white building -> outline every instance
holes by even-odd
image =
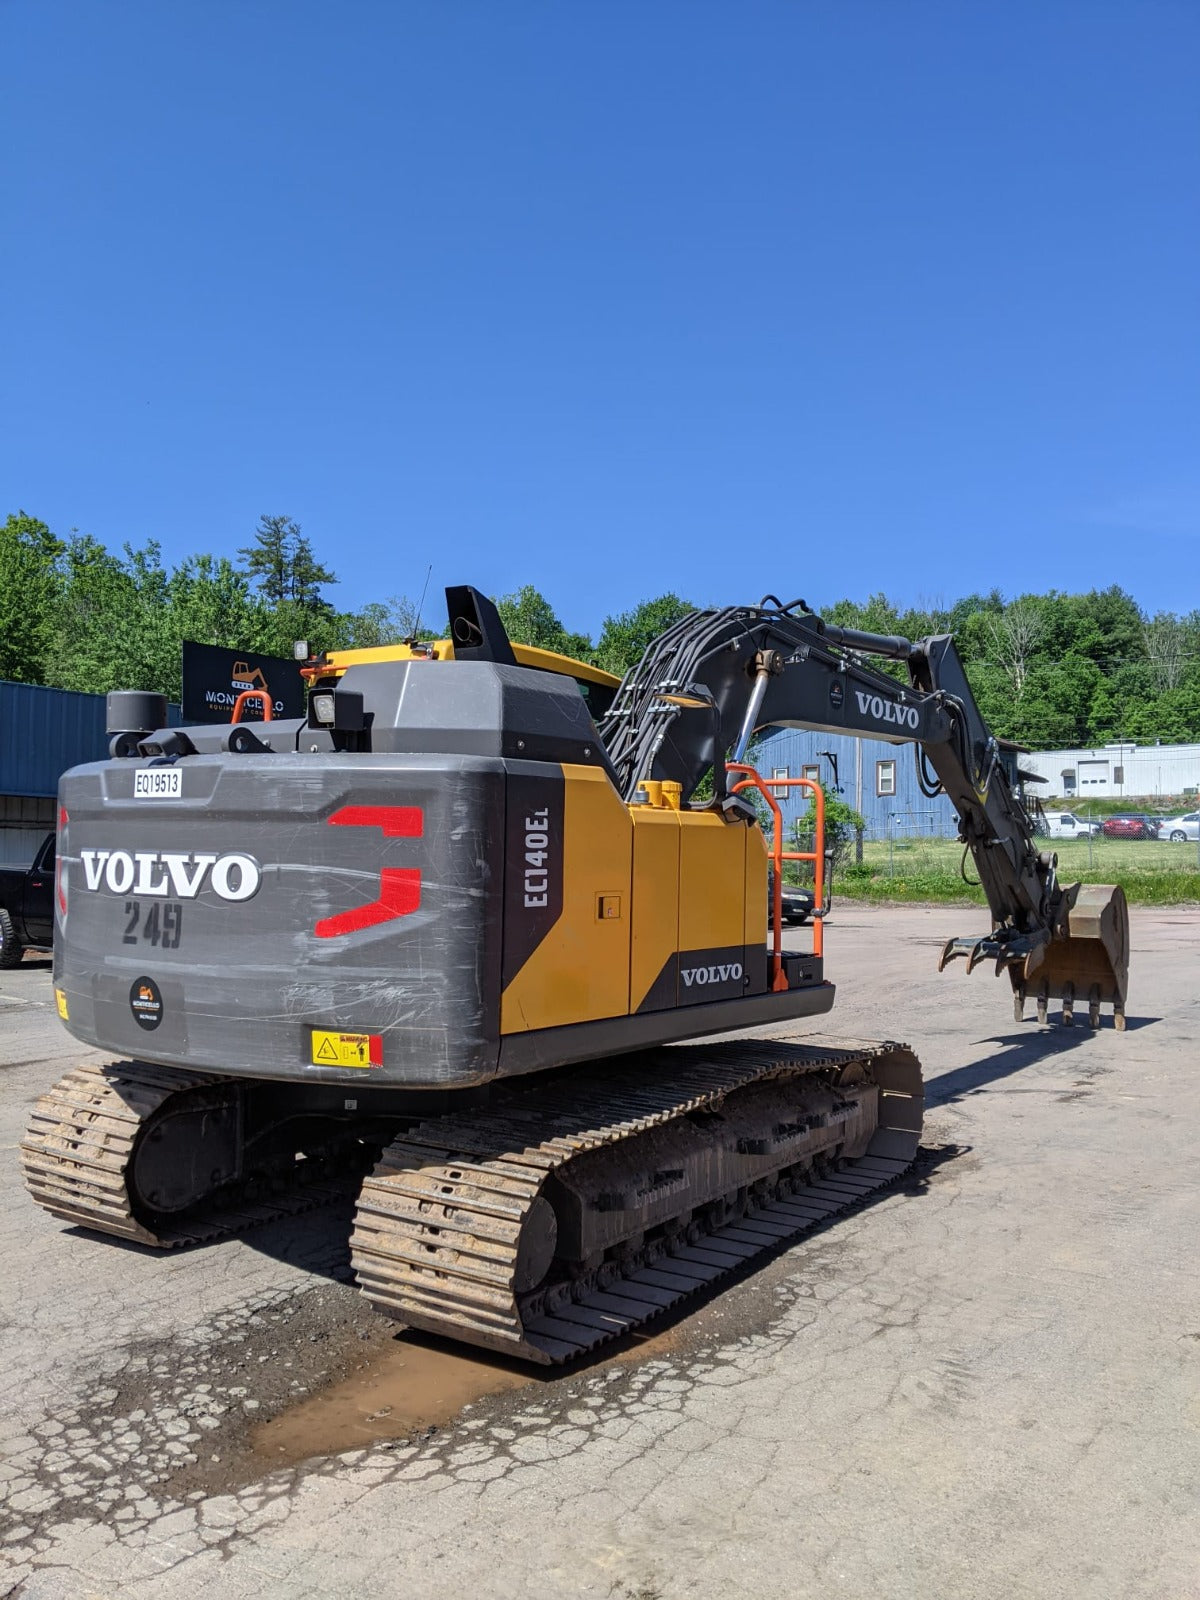
[[[1081,802],[1091,798],[1194,798],[1200,790],[1200,744],[1138,745],[1124,741],[1090,749],[1071,749],[1022,754],[1022,766],[1046,779],[1048,795]]]

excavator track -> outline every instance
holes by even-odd
[[[212,1241],[351,1197],[354,1188],[345,1181],[310,1178],[305,1170],[316,1163],[297,1162],[286,1183],[256,1180],[255,1187],[276,1189],[271,1194],[250,1194],[248,1184],[228,1185],[214,1193],[209,1203],[176,1219],[155,1217],[134,1204],[129,1176],[139,1138],[153,1135],[155,1122],[176,1106],[208,1091],[216,1102],[229,1087],[228,1079],[131,1061],[82,1064],[38,1099],[19,1152],[26,1185],[38,1204],[66,1222],[153,1247],[172,1248]]]
[[[564,1363],[632,1330],[766,1252],[810,1230],[897,1180],[913,1161],[921,1134],[923,1094],[919,1063],[906,1046],[888,1043],[853,1046],[752,1038],[714,1046],[678,1046],[513,1095],[482,1114],[449,1115],[416,1125],[390,1145],[360,1193],[350,1247],[360,1288],[379,1309],[414,1327],[541,1364]],[[562,1263],[553,1243],[562,1230],[564,1199],[578,1167],[591,1164],[584,1210],[627,1214],[626,1233],[601,1259]],[[709,1159],[709,1190],[684,1192],[685,1166],[658,1168],[664,1154],[712,1138],[741,1105],[741,1127],[763,1105],[762,1137],[738,1137],[734,1157],[759,1175],[725,1190],[721,1185],[731,1168]],[[638,1225],[673,1187],[688,1203],[647,1230]],[[811,1114],[777,1122],[780,1090]],[[854,1128],[858,1155],[846,1161],[839,1134]],[[648,1177],[630,1180],[644,1142]]]

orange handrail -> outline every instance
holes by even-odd
[[[240,722],[242,708],[247,700],[256,699],[261,703],[263,710],[263,720],[268,722],[273,720],[273,710],[269,690],[251,688],[240,692],[236,698],[231,713],[231,725]]]
[[[747,774],[731,788],[734,794],[747,787],[756,787],[770,806],[773,818],[773,827],[770,854],[773,870],[773,885],[771,913],[772,950],[771,990],[782,990],[788,987],[782,961],[782,861],[787,860],[805,860],[813,862],[814,881],[813,956],[823,956],[823,921],[819,913],[824,904],[824,792],[819,782],[806,778],[773,778],[768,782],[749,764],[728,762],[725,770]],[[804,787],[812,790],[815,806],[813,851],[785,851],[782,847],[782,812],[772,791],[775,787]]]

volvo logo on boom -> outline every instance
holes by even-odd
[[[860,714],[869,715],[884,723],[891,723],[914,730],[919,727],[919,714],[916,707],[903,705],[885,700],[879,695],[873,695],[856,689],[856,697]]]
[[[85,888],[96,892],[103,886],[116,895],[171,896],[176,899],[195,899],[207,882],[219,898],[233,903],[248,900],[260,889],[262,868],[253,857],[240,853],[133,852],[87,849],[81,851]]]

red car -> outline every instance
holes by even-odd
[[[1141,839],[1152,839],[1158,837],[1158,820],[1145,814],[1117,814],[1104,819],[1101,830],[1104,836],[1112,838]]]

